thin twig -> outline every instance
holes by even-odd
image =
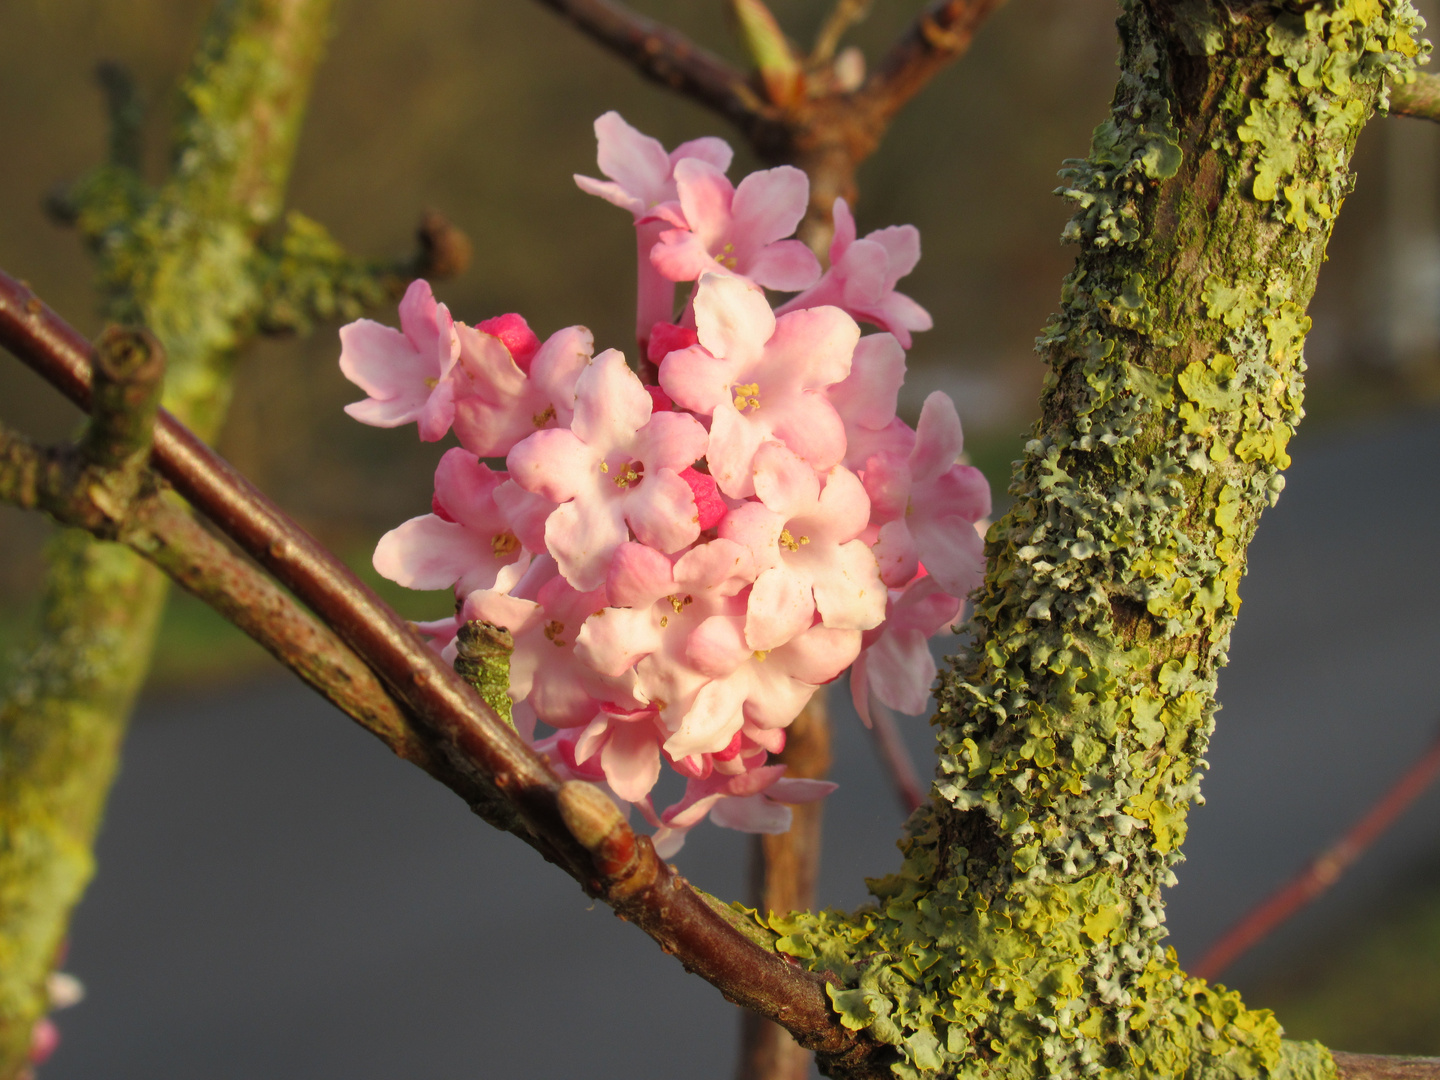
[[[613,0],[539,0],[574,24],[580,30],[629,62],[646,77],[694,99],[734,121],[744,129],[766,107],[742,73],[717,56],[691,42],[686,36]]]
[[[1005,0],[936,0],[929,5],[876,66],[857,96],[887,122],[940,71],[967,52],[976,32],[986,18],[1004,4]]]
[[[1331,1051],[1340,1080],[1433,1080],[1440,1075],[1440,1057],[1405,1057],[1347,1053],[1339,1051]]]
[[[868,16],[874,0],[836,0],[836,4],[822,25],[809,58],[809,64],[814,67],[829,63],[834,57],[840,42],[847,31]]]
[[[1411,117],[1440,122],[1440,74],[1417,73],[1414,81],[1407,84],[1393,84],[1390,88],[1390,115]]]
[[[564,868],[592,895],[604,900],[735,1003],[779,1021],[825,1060],[852,1067],[878,1052],[876,1044],[843,1027],[831,1009],[823,979],[788,962],[765,943],[763,932],[697,891],[656,855],[648,837],[636,836],[623,821],[607,824],[600,839],[580,829],[562,797],[562,787],[546,765],[416,633],[347,569],[163,409],[154,425],[154,466],[201,512],[305,602],[379,675],[449,767],[447,783],[460,792],[494,788]],[[89,344],[24,286],[0,272],[0,342],[84,409],[90,406]]]
[[[925,791],[910,753],[901,736],[893,713],[884,705],[872,697],[869,705],[871,717],[870,730],[879,756],[893,785],[896,796],[904,812],[909,815],[925,802]]]
[[[1425,754],[1401,775],[1391,787],[1341,839],[1313,860],[1305,869],[1254,908],[1214,943],[1193,970],[1198,977],[1211,980],[1219,976],[1237,959],[1297,912],[1330,889],[1343,874],[1440,774],[1440,737],[1437,737]]]

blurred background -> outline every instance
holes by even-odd
[[[100,874],[78,917],[69,966],[91,986],[91,1000],[61,1018],[67,1041],[45,1076],[674,1076],[663,1054],[688,1053],[687,1076],[728,1076],[733,1058],[733,1010],[506,837],[491,835],[446,793],[387,757],[198,603],[175,597],[102,842]],[[1286,494],[1256,541],[1206,791],[1171,904],[1172,939],[1186,961],[1351,821],[1432,738],[1440,718],[1434,677],[1440,585],[1432,544],[1440,520],[1440,130],[1422,121],[1378,119],[1368,127],[1310,316],[1308,412]],[[668,145],[706,133],[732,138],[739,176],[758,164],[719,119],[641,79],[531,0],[343,0],[302,141],[289,199],[359,255],[404,254],[421,211],[439,209],[474,240],[472,268],[436,292],[466,322],[519,310],[542,335],[580,321],[602,346],[631,349],[633,240],[627,215],[575,189],[571,173],[595,173],[592,119],[611,107]],[[1074,256],[1057,241],[1068,207],[1051,194],[1061,159],[1084,155],[1114,85],[1114,5],[1108,0],[1014,0],[981,31],[970,54],[910,105],[860,175],[860,232],[907,221],[921,228],[925,257],[902,287],[932,311],[937,328],[918,338],[902,405],[912,420],[931,389],[949,390],[966,425],[969,452],[1000,493],[1035,408],[1042,370],[1031,348]],[[95,64],[116,59],[131,68],[150,105],[148,172],[162,177],[173,88],[187,64],[210,0],[4,0],[0,15],[0,261],[88,334],[99,329],[91,265],[76,236],[46,220],[42,198],[100,161],[106,143]],[[1358,1051],[1440,1053],[1440,801],[1432,794],[1327,898],[1228,975],[1255,1004],[1274,1006],[1290,1033]],[[246,353],[220,450],[304,524],[361,569],[379,533],[428,508],[437,446],[349,422],[340,407],[360,395],[339,374],[334,326],[305,339],[264,340]],[[823,902],[853,906],[864,898],[861,876],[891,870],[899,819],[854,719],[837,705],[841,790],[832,800]],[[14,650],[35,604],[46,524],[0,506],[0,648]],[[17,363],[0,364],[0,418],[44,439],[68,435],[78,415]],[[742,896],[744,840],[702,829],[678,861],[703,887]],[[719,0],[647,0],[638,6],[741,63]],[[889,0],[849,37],[874,61],[919,7]],[[774,0],[773,9],[794,39],[808,44],[829,6],[816,0]],[[447,597],[388,594],[411,618],[443,614]],[[917,755],[928,755],[923,719],[908,728]]]

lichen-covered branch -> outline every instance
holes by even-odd
[[[327,28],[330,0],[223,0],[210,22],[183,92],[170,177],[158,191],[147,188],[133,168],[138,158],[134,99],[121,80],[110,80],[114,132],[110,159],[71,195],[81,229],[97,255],[109,313],[116,322],[147,325],[165,346],[170,362],[166,390],[170,407],[205,434],[214,435],[228,402],[229,371],[259,297],[249,266],[257,236],[277,218],[303,111]],[[52,542],[40,624],[0,707],[0,1079],[9,1080],[24,1071],[32,1027],[45,1007],[44,984],[70,914],[92,870],[91,843],[111,780],[125,721],[145,673],[164,596],[163,578],[127,549],[69,530]]]
[[[1039,421],[1012,482],[1015,505],[987,536],[988,574],[975,599],[972,649],[943,677],[937,721],[941,772],[928,804],[910,820],[900,872],[871,883],[876,905],[854,912],[768,920],[784,951],[845,983],[830,994],[845,1023],[889,1045],[896,1076],[1333,1076],[1335,1064],[1320,1046],[1284,1042],[1274,1016],[1183,972],[1164,945],[1163,886],[1171,881],[1214,718],[1216,682],[1238,609],[1247,548],[1262,510],[1280,495],[1287,443],[1300,418],[1306,314],[1335,214],[1350,186],[1349,156],[1388,79],[1404,80],[1419,49],[1417,16],[1407,0],[1324,0],[1302,6],[1128,0],[1120,21],[1122,71],[1111,114],[1095,131],[1089,158],[1067,163],[1063,193],[1077,208],[1065,234],[1081,251],[1039,345],[1050,367]]]

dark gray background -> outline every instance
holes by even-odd
[[[517,841],[493,832],[424,775],[400,762],[297,683],[278,679],[220,695],[146,702],[136,722],[99,850],[100,872],[76,919],[68,965],[89,987],[89,1000],[60,1017],[65,1040],[42,1080],[248,1080],[410,1078],[728,1077],[733,1069],[737,1011]],[[1298,441],[1287,490],[1255,541],[1205,792],[1210,802],[1195,811],[1179,885],[1170,892],[1171,940],[1192,963],[1207,942],[1356,817],[1435,734],[1439,713],[1436,537],[1440,534],[1440,416],[1419,413],[1396,425],[1333,431]],[[829,801],[822,902],[849,907],[865,899],[861,878],[894,869],[900,816],[841,688],[835,695],[838,791]],[[1231,973],[1240,984],[1344,928],[1348,917],[1440,860],[1440,791],[1431,791],[1332,894]],[[676,860],[699,885],[727,897],[744,896],[745,837],[705,826]],[[928,726],[914,719],[906,732],[918,755],[927,754]]]

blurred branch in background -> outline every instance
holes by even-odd
[[[1440,775],[1440,734],[1425,753],[1405,771],[1360,820],[1335,843],[1310,862],[1300,873],[1254,908],[1216,941],[1194,967],[1193,974],[1198,978],[1214,980],[1221,976],[1233,963],[1296,913],[1328,891],[1365,852]]]

